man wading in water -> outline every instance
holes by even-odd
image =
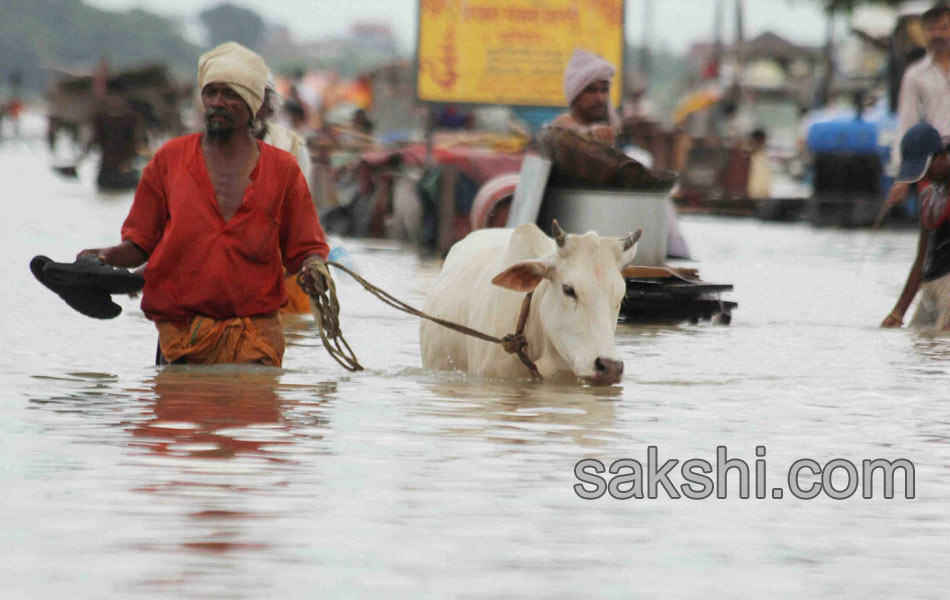
[[[253,119],[263,101],[268,68],[257,54],[231,41],[203,55],[199,61],[199,87],[206,120],[206,132],[179,137],[165,144],[146,167],[121,233],[123,241],[117,246],[83,250],[79,255],[94,254],[107,265],[131,268],[147,262],[142,304],[144,314],[156,323],[159,334],[159,362],[218,363],[260,363],[280,367],[284,351],[284,337],[277,310],[288,301],[283,282],[284,270],[301,273],[305,291],[313,295],[325,282],[315,282],[309,265],[324,261],[329,251],[304,177],[292,155],[252,138]]]
[[[911,324],[918,329],[950,330],[950,203],[947,198],[950,187],[950,162],[948,150],[936,129],[924,122],[910,128],[901,140],[901,165],[896,181],[909,184],[924,180],[931,184],[921,194],[921,226],[917,255],[901,295],[895,307],[882,322],[881,327],[900,327],[903,323],[903,316],[920,288],[922,296]]]

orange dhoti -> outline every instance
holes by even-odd
[[[282,325],[275,312],[267,315],[219,320],[198,316],[188,322],[162,321],[155,322],[159,333],[159,346],[162,355],[169,364],[182,359],[187,363],[200,364],[243,363],[258,363],[270,366],[281,367],[285,346]]]
[[[310,298],[307,293],[302,289],[297,281],[295,273],[287,276],[284,280],[285,289],[289,301],[280,309],[280,313],[285,314],[311,314]]]

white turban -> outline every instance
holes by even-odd
[[[268,69],[263,59],[254,52],[235,42],[227,42],[201,56],[198,65],[198,79],[199,91],[209,84],[216,83],[224,83],[241,97],[249,106],[252,118],[256,115],[263,102],[265,85],[268,77]]]
[[[589,51],[578,48],[574,50],[564,73],[563,88],[568,105],[572,104],[577,97],[583,92],[585,88],[593,83],[604,80],[611,81],[616,72],[613,66],[600,56]]]

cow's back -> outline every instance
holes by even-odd
[[[499,337],[513,330],[523,295],[494,286],[491,282],[492,278],[510,265],[521,260],[536,258],[553,249],[553,242],[532,224],[519,226],[515,229],[483,229],[471,233],[452,247],[426,301],[424,312]],[[496,345],[458,333],[423,319],[420,328],[420,338],[423,364],[424,368],[469,370],[479,373],[473,362],[486,352],[504,351]]]

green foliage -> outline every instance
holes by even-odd
[[[211,45],[216,46],[228,41],[235,41],[251,49],[256,49],[261,40],[264,29],[264,22],[261,17],[254,12],[228,3],[224,3],[203,11],[199,14],[202,22],[208,29],[211,39]]]
[[[834,12],[850,12],[859,6],[876,4],[879,5],[898,6],[907,0],[811,0],[816,1],[820,4],[827,10]],[[796,0],[800,3],[803,0]]]

